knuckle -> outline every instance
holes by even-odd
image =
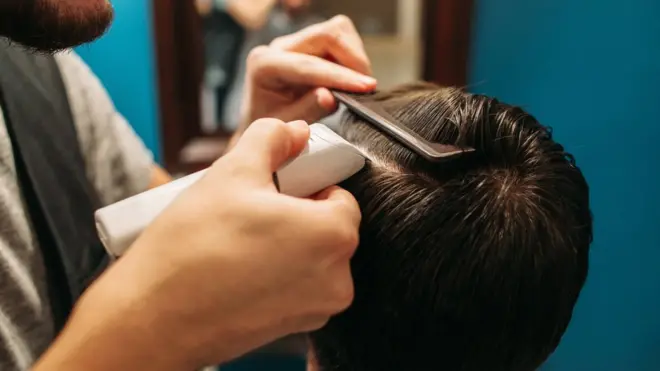
[[[345,220],[337,221],[337,227],[335,228],[334,235],[335,244],[334,248],[338,250],[335,250],[342,255],[351,256],[358,246],[359,242],[359,232],[357,227],[349,224]]]
[[[320,31],[319,34],[324,43],[330,45],[337,44],[339,40],[341,34],[341,30],[336,28],[327,28]]]
[[[272,48],[277,49],[281,49],[283,44],[285,43],[286,38],[285,36],[281,36],[276,38],[268,45]]]
[[[347,220],[348,216],[347,206],[343,205],[335,205],[333,213],[336,227],[335,231],[336,237],[340,245],[351,250],[356,248],[359,243],[359,226],[349,220]]]
[[[337,286],[335,294],[336,300],[336,307],[337,312],[343,311],[350,307],[354,299],[355,293],[353,285],[349,282],[350,283],[345,283]]]
[[[341,242],[346,246],[350,248],[358,247],[359,239],[359,235],[358,230],[355,226],[349,225],[342,229],[342,231],[340,234]]]
[[[260,118],[254,122],[251,126],[258,130],[261,134],[270,135],[268,136],[275,135],[283,134],[286,130],[286,124],[282,121],[278,119],[274,118]]]
[[[347,16],[343,14],[341,14],[334,16],[331,20],[331,22],[341,27],[352,26],[353,26],[353,23],[351,19]]]
[[[265,137],[271,141],[277,143],[287,141],[290,133],[288,129],[286,124],[282,121],[278,119],[268,119],[268,125],[265,130]],[[288,153],[288,148],[286,150]]]
[[[247,58],[247,62],[246,62],[248,66],[254,66],[258,65],[263,62],[264,57],[268,55],[270,48],[266,46],[262,45],[254,48],[250,51]]]
[[[333,34],[333,30],[337,28],[331,23],[322,23],[320,24],[316,24],[308,27],[307,31],[308,31],[311,39],[316,38],[322,42],[327,40],[325,39],[330,39]]]
[[[315,59],[306,57],[307,58],[300,58],[299,62],[297,64],[299,67],[299,72],[302,74],[308,74],[310,70],[311,71],[314,70],[318,62]]]
[[[286,124],[282,121],[278,119],[274,118],[262,118],[255,121],[252,125],[258,136],[259,136],[268,142],[274,142],[279,141],[283,138],[288,136],[288,132]]]
[[[358,247],[359,243],[359,226],[342,218],[334,216],[322,218],[324,224],[318,238],[324,242],[318,247],[322,248],[321,253],[334,261],[343,264],[349,264],[351,258]]]
[[[317,78],[319,68],[318,61],[311,58],[305,57],[299,59],[296,63],[296,73],[301,80],[308,80],[312,81],[312,79]]]

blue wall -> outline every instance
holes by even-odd
[[[592,249],[590,273],[572,324],[559,349],[543,370],[618,371],[660,371],[660,181],[660,21],[660,0],[478,0],[471,67],[471,87],[473,91],[494,95],[507,102],[522,105],[542,122],[555,128],[556,137],[575,154],[590,183],[595,224],[595,242]]]
[[[125,116],[155,155],[160,160],[160,135],[157,102],[154,42],[151,15],[151,0],[112,0],[116,13],[115,22],[107,35],[92,44],[78,48],[77,52],[82,56],[104,83],[120,112]]]

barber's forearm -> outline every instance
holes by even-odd
[[[140,301],[132,297],[131,290],[126,287],[118,277],[109,277],[105,280],[102,276],[83,296],[77,304],[67,325],[55,342],[34,367],[32,371],[109,371],[126,370],[155,371],[189,371],[197,368],[184,362],[182,356],[183,349],[174,344],[165,343],[163,334],[158,332],[162,329],[155,324],[157,313],[145,310]],[[121,272],[109,272],[112,275],[122,276]]]
[[[136,353],[145,347],[135,347],[134,336],[128,334],[110,339],[106,337],[92,336],[72,340],[68,338],[71,334],[63,334],[62,340],[56,342],[48,352],[41,358],[32,371],[87,371],[91,370],[98,371],[134,370],[147,371],[190,371],[194,369],[192,368],[161,361],[161,357],[164,356],[165,350],[160,354],[150,354]]]

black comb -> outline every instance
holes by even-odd
[[[336,99],[343,104],[352,112],[361,117],[374,126],[388,134],[412,151],[418,154],[429,161],[437,162],[450,160],[466,153],[474,152],[473,148],[430,142],[422,138],[414,132],[405,126],[401,124],[389,114],[375,105],[369,107],[355,99],[359,94],[350,93],[334,90],[330,91]]]

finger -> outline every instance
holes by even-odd
[[[329,112],[334,112],[338,108],[338,104],[331,92],[325,88],[320,88],[316,90],[317,101],[320,106],[321,106]]]
[[[287,106],[282,112],[278,112],[275,116],[285,121],[296,119],[299,119],[310,123],[315,122],[324,117],[329,115],[337,109],[337,104],[331,93],[326,88],[318,88],[309,92],[302,97],[291,106]]]
[[[338,214],[339,217],[350,221],[355,226],[359,226],[361,219],[361,214],[359,204],[353,195],[349,192],[337,186],[331,186],[315,195],[312,199],[325,205],[328,207],[332,208],[332,212]]]
[[[226,161],[231,161],[233,167],[240,168],[242,172],[248,172],[259,179],[272,183],[272,173],[282,166],[286,161],[298,155],[305,147],[310,135],[309,127],[302,121],[297,121],[286,124],[282,120],[272,119],[259,119],[249,126],[236,145],[226,157],[231,157]]]
[[[371,75],[371,67],[370,62],[361,39],[351,20],[344,16],[337,16],[328,21],[308,27],[299,32],[276,39],[270,44],[274,48],[292,52],[302,53],[324,58],[330,57],[338,63],[346,67],[367,75]]]
[[[298,119],[287,122],[287,126],[293,135],[289,157],[296,157],[304,150],[307,145],[311,132],[307,121]],[[277,166],[277,170],[282,166]]]
[[[345,67],[314,56],[296,53],[271,50],[270,52],[264,52],[256,58],[252,59],[250,68],[253,72],[253,80],[269,89],[281,89],[283,85],[322,87],[359,92],[370,92],[376,87],[376,80]]]

